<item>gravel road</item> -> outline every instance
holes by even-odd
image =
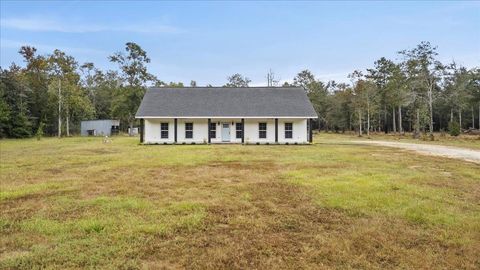
[[[414,151],[423,154],[435,156],[441,156],[451,158],[459,159],[480,164],[480,151],[468,149],[449,146],[435,145],[424,144],[406,143],[399,142],[379,141],[365,141],[353,141],[356,143],[362,144],[377,145],[391,147],[400,148]]]

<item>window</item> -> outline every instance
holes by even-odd
[[[267,123],[259,123],[259,138],[262,139],[266,139],[267,135]]]
[[[210,123],[210,131],[209,129],[210,138],[216,138],[216,123]]]
[[[192,139],[193,137],[193,123],[185,123],[185,138],[188,139]]]
[[[285,123],[285,139],[292,139],[293,137],[293,124],[291,123]]]
[[[237,139],[241,139],[242,137],[243,130],[242,127],[242,123],[236,123],[236,137]]]
[[[168,133],[169,125],[168,123],[161,123],[161,139],[168,139],[169,131]]]

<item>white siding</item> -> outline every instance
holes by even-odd
[[[245,119],[245,143],[275,143],[275,120],[273,119]],[[265,139],[263,139],[259,138],[259,123],[267,123],[267,135]]]
[[[279,143],[308,143],[307,123],[307,119],[279,119],[278,124],[278,139]],[[285,123],[292,123],[293,129],[293,134],[292,139],[286,139],[285,136]]]
[[[207,129],[208,123],[208,119],[178,119],[177,126],[178,124],[177,142],[181,142],[190,143],[194,142],[197,143],[207,143],[208,141],[208,132],[207,134],[208,128]],[[189,139],[185,138],[185,123],[193,123],[193,138]]]
[[[275,143],[275,119],[246,119],[245,122],[245,143]],[[307,123],[307,119],[278,119],[278,143],[296,143],[301,144],[308,143]],[[263,123],[261,122],[267,123],[267,139],[259,139],[259,123]],[[285,123],[293,123],[293,134],[292,139],[285,139]]]
[[[269,118],[267,119],[245,119],[245,143],[250,144],[259,143],[263,144],[268,143],[275,144],[275,118]],[[208,142],[208,119],[179,119],[177,121],[177,143],[204,143]],[[301,144],[308,143],[307,123],[307,119],[295,119],[278,119],[278,143],[287,143],[291,144],[296,143]],[[144,141],[146,144],[159,143],[174,143],[174,119],[145,119],[145,128]],[[242,119],[212,119],[212,123],[216,123],[216,137],[211,139],[211,143],[222,143],[222,123],[228,123],[230,127],[230,143],[241,143],[241,138],[236,139],[236,127],[235,123],[240,123]],[[169,123],[169,135],[168,139],[161,139],[160,134],[160,123]],[[259,123],[267,123],[267,139],[259,139]],[[193,139],[185,139],[185,123],[193,123]],[[285,139],[285,123],[293,123],[293,135],[292,139]]]
[[[145,129],[144,136],[144,143],[173,143],[174,141],[174,123],[173,119],[145,119],[144,124]],[[169,134],[168,139],[161,139],[160,133],[160,129],[161,123],[169,123],[169,130],[168,128]]]

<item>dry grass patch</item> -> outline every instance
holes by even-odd
[[[254,146],[226,145],[139,146],[135,138],[114,137],[112,144],[101,144],[101,138],[83,138],[0,141],[1,168],[0,268],[15,269],[48,268],[76,269],[80,268],[129,269],[146,268],[242,269],[299,268],[374,269],[397,268],[452,269],[478,269],[480,248],[480,207],[479,203],[480,167],[454,160],[421,156],[411,153],[397,152],[391,149],[347,144],[342,138],[321,138],[323,143],[311,146]]]

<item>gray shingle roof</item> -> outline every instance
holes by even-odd
[[[189,87],[185,88],[149,88],[146,93],[136,114],[136,118],[149,117],[232,117],[238,116],[241,117],[253,117],[257,116],[266,117],[294,117],[317,118],[317,115],[304,90],[299,87],[258,87],[238,88],[216,87]]]

